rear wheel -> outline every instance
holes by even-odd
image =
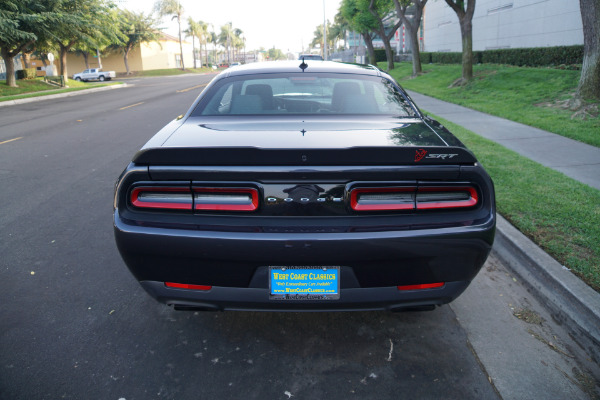
[[[81,81],[81,78],[80,77],[76,77],[75,80],[77,81]]]
[[[99,82],[100,80],[101,82],[105,80],[105,78],[102,74],[99,78]]]

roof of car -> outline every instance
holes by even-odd
[[[234,69],[224,71],[220,74],[228,76],[234,76],[261,73],[301,72],[304,70],[300,67],[302,60],[294,60],[292,61],[278,61],[250,63],[239,66]],[[328,61],[305,60],[306,67],[303,72],[325,72],[344,73],[380,76],[382,71],[371,65],[344,63]]]

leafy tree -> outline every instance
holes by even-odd
[[[181,17],[183,16],[184,10],[179,1],[180,0],[158,0],[155,4],[154,9],[161,17],[171,15],[173,19],[177,19],[179,34],[180,53],[181,61],[181,69],[185,71],[184,59],[183,55],[182,42]]]
[[[377,28],[377,22],[373,16],[365,7],[366,3],[360,0],[343,0],[340,6],[340,12],[342,16],[348,23],[351,29],[355,30],[361,34],[365,42],[369,56],[370,62],[374,62],[375,58],[374,47],[372,41],[374,37],[374,33]]]
[[[113,11],[114,5],[104,0],[64,0],[60,1],[47,1],[50,5],[49,10],[61,15],[52,26],[51,35],[53,41],[58,46],[60,54],[60,72],[66,83],[68,79],[67,62],[67,53],[73,48],[84,43],[97,43],[101,41],[119,42],[122,38],[118,29],[119,25],[117,17]]]
[[[582,16],[584,39],[584,55],[581,74],[577,92],[577,96],[581,98],[594,100],[600,100],[600,0],[580,0],[580,11]]]
[[[32,50],[35,42],[48,35],[51,27],[58,19],[58,15],[52,12],[48,12],[47,5],[42,1],[8,0],[0,0],[0,53],[5,63],[6,69],[6,85],[13,87],[17,87],[15,76],[14,63],[14,58],[20,53],[25,50]]]
[[[413,77],[422,72],[422,68],[420,58],[420,54],[418,32],[420,26],[424,8],[428,0],[393,0],[398,18],[402,21],[408,32],[413,58],[412,62],[413,68]],[[406,17],[407,9],[413,5],[415,14],[412,20]]]
[[[394,69],[393,52],[390,44],[390,40],[401,25],[403,21],[399,21],[394,25],[389,33],[385,33],[385,23],[390,13],[393,9],[393,2],[390,0],[370,0],[368,8],[370,13],[371,13],[377,22],[377,32],[383,42],[385,49],[387,60],[388,70]]]
[[[126,10],[120,10],[120,32],[126,37],[124,41],[112,46],[122,50],[125,67],[128,75],[131,73],[128,63],[128,56],[131,51],[143,43],[154,42],[159,42],[160,32],[157,27],[158,22],[150,15],[146,15],[143,13],[137,13]]]
[[[269,49],[267,53],[269,60],[274,60],[272,61],[279,60],[284,60],[287,58],[286,57],[282,51],[274,47],[270,49]]]
[[[462,77],[453,83],[454,86],[458,86],[466,84],[473,76],[473,64],[472,41],[472,20],[475,8],[476,0],[445,0],[448,5],[452,8],[458,17],[461,30],[462,44]]]

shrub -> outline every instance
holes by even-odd
[[[489,50],[483,52],[483,63],[506,64],[520,66],[551,66],[566,65],[581,64],[583,57],[583,45],[575,46],[563,46],[535,48],[521,48],[511,49]]]
[[[18,79],[35,79],[36,77],[36,68],[27,68],[25,69],[16,71],[17,80]]]
[[[420,59],[422,64],[427,64],[432,63],[432,53],[430,52],[420,52]]]
[[[385,51],[385,49],[376,49],[374,50],[375,56],[375,64],[378,62],[382,62],[387,61],[387,57]],[[394,54],[393,50],[392,53]]]
[[[575,65],[582,63],[583,55],[583,45],[575,46],[563,46],[549,47],[527,48],[503,49],[495,50],[473,51],[473,64],[486,63],[500,64],[537,67],[552,66],[561,68],[576,69]],[[421,63],[458,64],[462,64],[462,53],[458,52],[433,52],[429,53],[422,52],[421,57]]]

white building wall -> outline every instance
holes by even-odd
[[[477,0],[473,21],[473,50],[484,50],[508,48],[545,47],[583,44],[583,29],[578,0]],[[429,0],[424,13],[424,51],[432,52],[447,51],[458,52],[462,50],[460,27],[456,13],[442,0]]]

